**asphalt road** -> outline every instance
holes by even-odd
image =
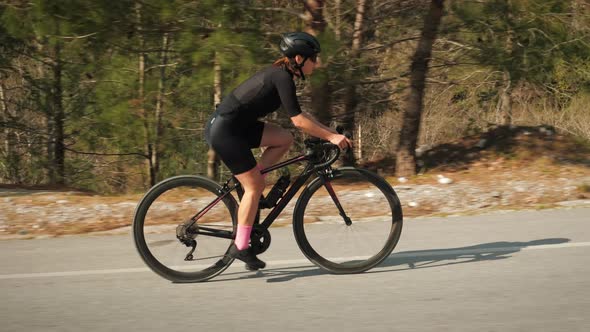
[[[145,267],[136,252],[130,236],[81,236],[50,239],[0,241],[0,331],[333,331],[590,331],[590,208],[512,212],[475,216],[406,220],[400,242],[393,255],[380,266],[366,273],[355,275],[332,275],[324,273],[306,260],[297,247],[290,227],[272,229],[273,245],[262,257],[269,266],[262,272],[247,272],[239,262],[210,282],[194,284],[174,284],[157,276]]]

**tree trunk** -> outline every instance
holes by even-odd
[[[18,171],[18,167],[15,167],[13,152],[12,132],[9,128],[8,124],[11,120],[11,118],[8,107],[6,101],[6,97],[4,91],[4,86],[0,80],[0,122],[4,122],[3,138],[4,152],[1,156],[6,162],[6,172],[4,176],[0,174],[0,180],[6,180],[9,182],[17,182],[18,177],[15,177],[15,171]]]
[[[150,180],[150,187],[156,184],[156,174],[152,159],[152,155],[154,154],[154,147],[152,143],[152,139],[150,129],[149,113],[145,107],[145,66],[146,62],[145,43],[142,25],[142,5],[139,1],[135,3],[136,25],[139,43],[138,66],[138,93],[137,97],[139,108],[139,113],[143,118],[144,130],[145,148],[147,153],[146,166]]]
[[[362,41],[363,22],[364,22],[366,4],[366,0],[357,0],[357,7],[355,20],[354,27],[352,45],[352,55],[357,57]]]
[[[308,33],[315,35],[324,31],[327,24],[324,17],[323,12],[324,4],[324,0],[304,0],[303,4],[305,9],[306,23],[306,29]]]
[[[53,81],[52,97],[53,113],[53,136],[49,137],[53,144],[53,158],[52,162],[54,171],[55,178],[53,179],[52,184],[57,184],[61,185],[65,184],[65,156],[64,129],[65,115],[63,105],[62,67],[61,52],[61,45],[58,41],[54,48]]]
[[[362,144],[363,135],[362,137],[362,126],[359,122],[358,126],[357,141],[356,143],[358,156],[357,154],[357,156],[358,160],[362,159],[363,155]]]
[[[341,0],[335,0],[335,25],[334,30],[336,39],[339,40],[341,39]]]
[[[432,0],[428,14],[425,16],[423,30],[415,53],[412,59],[410,82],[410,90],[406,101],[406,105],[403,117],[396,157],[396,172],[398,176],[410,176],[416,174],[416,169],[415,150],[418,138],[423,108],[423,100],[425,85],[425,81],[428,69],[428,63],[431,57],[432,47],[436,37],[443,13],[444,5],[444,0]]]
[[[0,80],[0,122],[3,122],[5,124],[3,132],[4,138],[4,149],[6,160],[10,161],[11,152],[10,135],[10,130],[7,124],[11,120],[9,115],[4,92],[4,86]]]
[[[162,40],[162,49],[160,59],[161,60],[160,75],[158,82],[158,91],[155,110],[155,133],[153,145],[153,150],[151,156],[151,165],[153,166],[154,174],[154,185],[158,178],[160,166],[161,139],[163,135],[163,124],[162,120],[163,114],[165,86],[166,80],[166,67],[168,63],[168,57],[169,37],[168,33],[164,33]]]
[[[364,23],[366,4],[366,0],[358,0],[357,2],[355,22],[354,25],[352,45],[349,60],[350,67],[352,68],[350,75],[346,78],[346,82],[351,82],[353,79],[358,66],[359,51],[362,44],[362,35]],[[358,98],[355,85],[349,83],[345,89],[344,102],[344,108],[342,113],[338,114],[336,118],[337,125],[341,126],[346,131],[352,133],[355,131],[355,109],[358,103]],[[349,150],[343,154],[342,160],[343,164],[347,166],[355,164],[355,158],[353,150]]]
[[[330,79],[326,69],[320,68],[314,72],[314,78],[311,85],[311,108],[312,112],[319,121],[328,125],[332,117],[330,112],[331,98],[331,88],[329,84]],[[304,0],[306,32],[307,32],[315,36],[318,36],[325,31],[327,24],[323,14],[324,4],[324,0]]]
[[[222,73],[221,66],[217,52],[216,52],[214,56],[214,110],[221,101],[222,93]],[[208,155],[207,172],[207,176],[212,179],[216,180],[219,175],[219,171],[218,173],[220,163],[219,158],[216,153],[212,148],[209,148]]]
[[[512,121],[512,101],[513,79],[511,76],[511,71],[515,72],[516,69],[513,63],[506,66],[503,71],[503,87],[499,97],[496,110],[499,118],[497,121],[504,125],[510,125]],[[515,41],[514,23],[512,9],[512,0],[506,0],[506,9],[504,13],[508,23],[509,27],[506,38],[506,49],[509,53],[512,61],[519,56],[515,54],[514,39]]]
[[[504,87],[501,92],[497,106],[497,114],[499,114],[500,120],[501,125],[510,125],[512,122],[512,91],[513,89],[509,71],[504,71],[503,76],[503,85]]]

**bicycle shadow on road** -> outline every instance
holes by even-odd
[[[410,251],[395,253],[389,256],[378,268],[389,267],[400,267],[396,269],[385,271],[369,271],[366,273],[373,273],[437,267],[449,265],[469,263],[474,262],[498,260],[510,258],[512,254],[519,252],[525,248],[531,248],[543,246],[560,244],[570,242],[570,239],[564,238],[549,238],[547,239],[534,240],[526,242],[510,242],[506,241],[494,242],[471,246],[454,248],[432,250]]]
[[[514,253],[522,251],[525,248],[532,248],[541,249],[541,246],[547,246],[560,244],[570,242],[570,239],[564,238],[549,238],[522,242],[511,242],[505,241],[493,242],[470,246],[444,249],[433,249],[413,251],[395,252],[377,267],[365,273],[368,274],[389,272],[438,267],[459,264],[487,261],[492,261],[510,258]],[[307,277],[330,274],[312,265],[266,269],[255,274],[251,274],[235,278],[236,279],[257,278],[261,277],[267,279],[267,282],[283,282],[303,277]]]

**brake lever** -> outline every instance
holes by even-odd
[[[352,140],[352,133],[349,131],[345,131],[343,127],[339,125],[337,127],[336,125],[336,130],[339,134],[343,135],[350,140]],[[352,148],[351,146],[347,146],[349,147],[342,150],[345,151],[347,151],[346,152]]]

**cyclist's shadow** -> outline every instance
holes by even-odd
[[[486,243],[472,246],[443,249],[437,249],[413,251],[395,252],[377,267],[365,273],[369,274],[416,269],[430,268],[458,264],[506,259],[511,257],[511,254],[518,252],[525,248],[538,246],[559,244],[569,242],[571,239],[563,238],[549,238],[524,242],[506,242],[508,241]],[[280,282],[289,281],[293,279],[328,274],[328,273],[312,265],[266,269],[255,274],[251,274],[236,279],[259,277],[267,278],[267,282]]]

